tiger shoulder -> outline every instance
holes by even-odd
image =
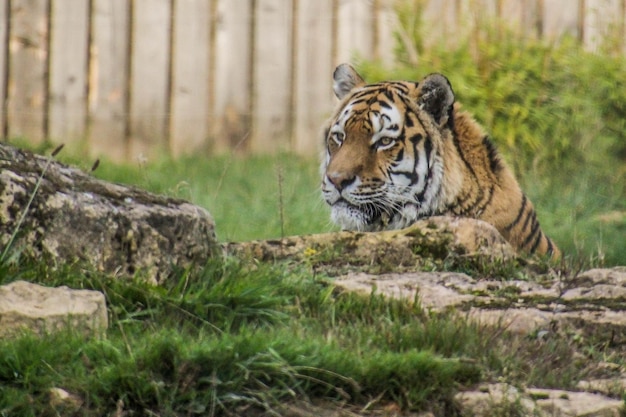
[[[502,159],[494,145],[482,128],[455,100],[455,95],[448,79],[440,74],[432,74],[419,81],[386,81],[368,85],[348,63],[337,67],[333,75],[334,91],[340,102],[323,129],[325,149],[321,164],[323,197],[331,209],[331,219],[345,230],[374,231],[404,228],[425,217],[437,215],[448,215],[476,218],[492,224],[517,251],[560,258],[560,251],[551,239],[542,231],[533,205],[521,189],[511,170]]]

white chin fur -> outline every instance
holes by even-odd
[[[374,229],[367,224],[364,214],[353,208],[342,205],[335,205],[331,207],[331,220],[343,230],[356,231],[370,231]]]
[[[420,217],[417,208],[411,205],[405,206],[400,213],[398,213],[391,218],[384,221],[380,219],[372,223],[370,219],[366,218],[365,214],[355,208],[340,204],[331,206],[331,220],[343,230],[368,232],[386,230],[392,230],[401,229],[409,226],[413,223]]]

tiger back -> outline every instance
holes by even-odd
[[[560,257],[559,249],[542,231],[532,204],[520,188],[510,169],[501,158],[492,142],[475,120],[456,103],[453,91],[447,78],[440,74],[431,74],[419,82],[391,81],[369,84],[348,64],[341,64],[334,72],[334,92],[341,101],[324,128],[325,152],[321,165],[323,198],[331,208],[331,219],[345,230],[373,231],[405,228],[421,218],[436,215],[449,215],[475,218],[491,223],[518,252]]]

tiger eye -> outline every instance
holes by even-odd
[[[382,147],[391,145],[395,140],[395,139],[388,137],[382,137],[377,142],[379,146],[383,146]]]
[[[331,138],[333,142],[335,142],[336,145],[341,145],[343,142],[345,137],[344,133],[340,132],[334,132],[332,133],[331,134]]]

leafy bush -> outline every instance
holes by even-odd
[[[377,62],[361,62],[360,69],[371,82],[390,77],[418,80],[430,72],[441,72],[449,78],[458,99],[488,131],[506,154],[515,155],[514,166],[519,170],[526,170],[540,163],[551,164],[563,158],[572,158],[582,161],[599,160],[626,155],[626,59],[621,55],[587,52],[572,38],[563,38],[557,43],[522,37],[496,23],[483,25],[479,35],[465,37],[453,46],[448,42],[425,46],[423,33],[429,29],[416,15],[421,12],[419,1],[402,2],[398,9],[399,23],[396,66],[387,69]]]

